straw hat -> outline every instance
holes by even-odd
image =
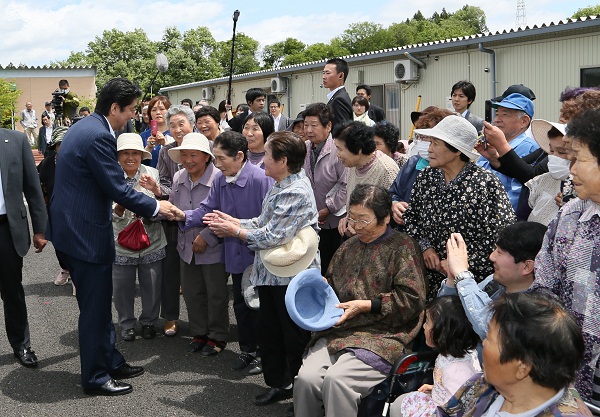
[[[181,145],[172,148],[168,150],[168,154],[171,159],[178,164],[181,164],[181,159],[180,152],[183,150],[196,150],[201,151],[207,154],[211,157],[211,163],[214,159],[214,156],[211,151],[209,141],[204,135],[199,133],[193,132],[185,135],[182,141]]]
[[[546,153],[550,153],[549,139],[548,134],[551,129],[556,128],[564,136],[566,133],[566,124],[551,122],[541,119],[534,119],[531,125],[532,133],[535,140],[538,144]]]
[[[428,129],[415,129],[414,133],[433,137],[441,140],[452,146],[467,156],[471,160],[477,159],[480,155],[473,150],[478,138],[477,132],[475,128],[471,123],[461,116],[455,115],[450,115],[443,118],[435,127]]]
[[[312,262],[318,250],[318,235],[312,227],[308,226],[299,231],[297,235],[288,243],[274,248],[260,251],[260,257],[267,270],[273,274],[280,277],[291,277],[306,269]]]
[[[343,314],[344,310],[335,306],[340,302],[333,289],[322,277],[319,269],[312,268],[303,271],[296,275],[291,281],[286,291],[285,298],[286,308],[291,319],[300,327],[306,330],[313,331],[320,331],[328,329],[335,325]]]
[[[141,136],[135,133],[121,133],[117,139],[117,151],[128,150],[134,150],[142,152],[142,159],[152,159],[152,154],[145,150]]]

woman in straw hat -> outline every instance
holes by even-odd
[[[160,304],[160,294],[162,274],[162,260],[165,256],[166,239],[160,223],[143,219],[146,232],[149,238],[150,244],[147,248],[136,251],[122,246],[118,243],[118,235],[126,227],[137,219],[136,214],[116,203],[113,206],[113,228],[115,239],[116,255],[112,270],[113,292],[113,301],[118,314],[118,321],[121,328],[121,335],[124,341],[134,341],[136,319],[134,313],[134,300],[136,293],[136,272],[138,277],[142,306],[142,310],[139,320],[142,326],[141,336],[145,339],[151,339],[155,337],[156,333],[154,325],[158,319]],[[160,195],[143,187],[149,177],[158,182],[158,170],[141,164],[143,159],[151,159],[152,155],[144,149],[142,138],[136,133],[122,133],[117,140],[118,161],[123,169],[126,181],[136,190],[154,198]]]
[[[498,178],[494,174],[479,167],[472,162],[478,155],[473,149],[477,139],[476,129],[463,117],[451,115],[441,120],[436,126],[430,129],[416,129],[415,132],[431,142],[428,151],[431,164],[419,174],[414,185],[408,207],[403,216],[407,228],[407,232],[417,240],[423,253],[429,284],[428,299],[435,298],[440,284],[444,278],[446,251],[446,243],[451,233],[461,232],[467,245],[471,263],[471,271],[478,283],[494,271],[488,256],[493,250],[500,230],[506,225],[515,222],[515,215],[505,190]]]

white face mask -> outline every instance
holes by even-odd
[[[569,176],[570,172],[570,165],[571,161],[567,159],[564,159],[554,155],[548,155],[548,169],[550,174],[554,179],[559,180],[564,180]]]
[[[415,144],[415,146],[417,150],[419,156],[427,160],[429,160],[429,154],[428,149],[430,145],[430,142],[421,140],[417,140]]]

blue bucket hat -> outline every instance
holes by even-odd
[[[343,309],[335,307],[339,302],[339,300],[332,288],[322,277],[319,269],[312,268],[303,271],[296,275],[291,281],[286,291],[285,302],[287,310],[292,320],[300,327],[306,330],[313,331],[322,331],[330,328],[338,322],[344,311]]]
[[[533,118],[534,112],[534,106],[532,101],[528,98],[521,94],[517,93],[514,93],[509,95],[503,99],[499,102],[492,102],[492,107],[496,108],[501,107],[505,108],[518,110],[523,111],[531,118]]]

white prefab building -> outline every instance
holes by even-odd
[[[365,83],[373,88],[372,102],[386,109],[387,120],[400,127],[402,138],[407,138],[412,126],[409,115],[415,108],[421,96],[420,109],[432,105],[451,108],[450,96],[452,84],[460,80],[470,80],[477,88],[477,97],[471,108],[472,113],[484,117],[484,100],[500,95],[511,84],[523,84],[531,88],[537,96],[535,102],[535,118],[557,120],[560,106],[559,95],[568,86],[600,86],[600,17],[590,17],[521,29],[450,39],[342,57],[349,63],[350,69],[345,86],[352,98],[357,85]],[[326,101],[327,90],[321,88],[321,74],[325,60],[233,76],[232,101],[234,106],[245,102],[245,92],[252,87],[264,88],[271,97],[276,96],[284,106],[284,114],[294,117],[310,103]],[[228,77],[163,88],[159,91],[169,96],[174,104],[185,98],[194,100],[207,99],[215,107],[227,96]]]

